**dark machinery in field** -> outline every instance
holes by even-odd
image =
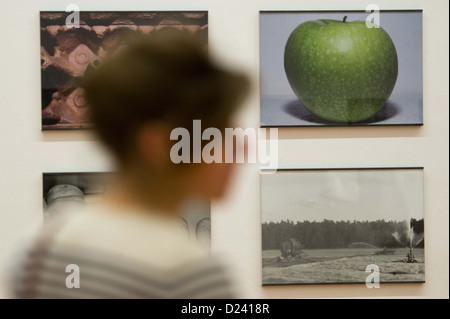
[[[413,252],[413,248],[411,246],[409,250],[409,251],[406,256],[407,259],[406,260],[407,263],[417,263],[417,259],[416,261],[415,256]]]
[[[301,244],[299,240],[295,238],[288,238],[290,239],[286,239],[281,242],[280,247],[281,256],[277,258],[278,261],[287,260],[287,261],[292,260],[299,259],[303,256],[306,256],[306,253],[303,252]]]

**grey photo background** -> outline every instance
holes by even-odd
[[[286,42],[291,32],[300,24],[309,20],[324,19],[331,19],[342,20],[344,16],[348,16],[347,21],[365,20],[370,13],[362,12],[354,12],[337,11],[333,12],[260,12],[260,50],[261,108],[260,112],[261,126],[301,126],[336,125],[336,123],[326,121],[315,116],[304,107],[294,94],[287,80],[284,69],[284,50]],[[392,39],[397,50],[399,65],[399,72],[397,82],[390,98],[384,108],[373,117],[363,122],[349,125],[418,125],[423,124],[422,113],[423,97],[422,54],[422,13],[418,11],[406,12],[382,11],[380,15],[380,23],[382,28],[386,30]]]
[[[380,266],[381,282],[425,282],[424,222],[423,169],[407,169],[283,170],[274,174],[261,174],[262,263],[263,284],[359,283],[363,283],[368,275],[365,270],[368,265],[375,264]],[[282,257],[282,242],[293,238],[301,244],[301,255],[289,258]],[[413,246],[413,252],[417,261],[413,263],[406,263],[409,246]]]
[[[423,169],[376,169],[372,170],[313,170],[281,171],[274,174],[261,174],[261,198],[262,222],[275,222],[288,219],[294,221],[302,221],[343,220],[374,221],[382,219],[389,220],[419,219],[423,218]]]

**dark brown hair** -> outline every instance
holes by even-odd
[[[190,131],[192,127],[192,121],[196,119],[202,120],[202,128],[213,127],[223,130],[228,123],[233,112],[248,88],[248,80],[244,75],[225,70],[210,60],[204,46],[194,38],[184,33],[171,33],[165,34],[160,32],[156,35],[142,36],[129,40],[127,45],[103,62],[99,68],[86,74],[82,84],[91,112],[91,119],[101,139],[122,161],[126,160],[134,144],[136,134],[143,124],[153,121],[161,121],[173,128],[184,127]]]

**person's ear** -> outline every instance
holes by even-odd
[[[219,199],[225,196],[232,176],[235,168],[235,163],[212,163],[210,164],[201,164],[195,172],[195,185],[200,195],[209,198]]]
[[[137,140],[137,155],[148,165],[160,168],[167,165],[170,158],[170,132],[168,126],[161,122],[148,122],[141,127],[138,132],[136,142]]]

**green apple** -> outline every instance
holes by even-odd
[[[342,21],[334,20],[315,20],[302,23],[292,32],[285,46],[284,59],[284,65],[286,74],[291,87],[306,108],[319,117],[327,120],[346,123],[352,123],[365,120],[376,114],[386,103],[394,88],[398,73],[398,61],[396,49],[392,40],[386,31],[378,26],[371,28],[367,27],[365,21],[347,22],[345,16]]]

